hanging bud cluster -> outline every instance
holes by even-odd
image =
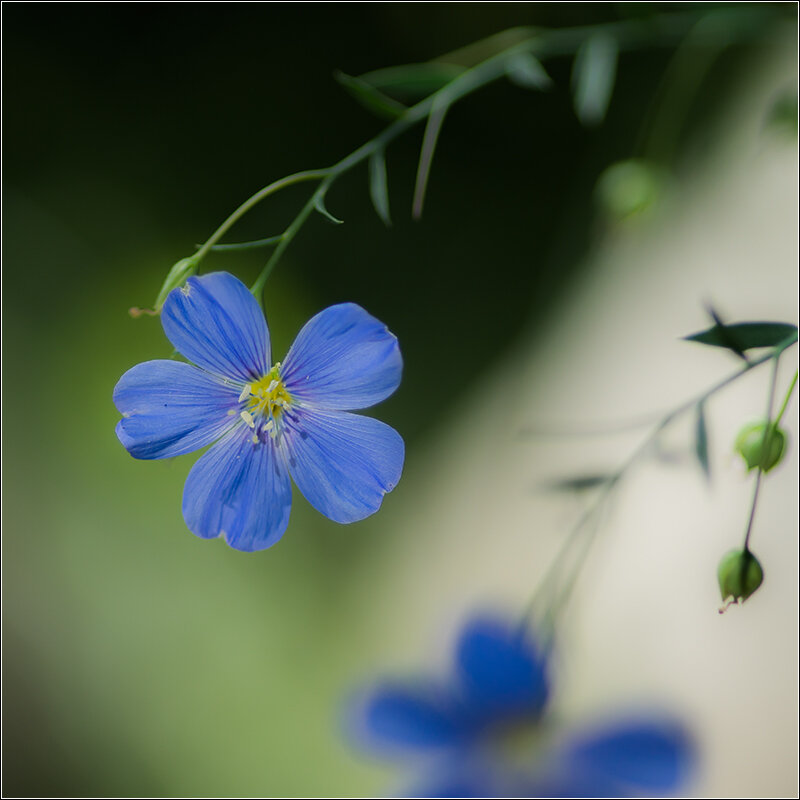
[[[762,567],[756,557],[747,549],[729,551],[721,561],[718,568],[718,579],[722,601],[728,604],[720,609],[720,613],[733,603],[741,603],[750,597],[762,584],[764,575]]]

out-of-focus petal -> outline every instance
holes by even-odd
[[[161,459],[188,453],[209,444],[221,436],[236,420],[228,413],[231,409],[238,411],[238,392],[203,370],[182,362],[166,360],[155,360],[136,365],[123,375],[114,389],[113,398],[116,407],[123,415],[116,428],[117,437],[131,455],[140,459]]]
[[[546,658],[528,634],[517,626],[487,617],[480,617],[469,621],[462,631],[456,650],[456,664],[467,703],[479,715],[507,714],[512,715],[538,715],[545,705],[548,694],[548,681],[546,671]]]
[[[491,784],[487,785],[462,774],[453,773],[449,775],[436,775],[424,778],[412,787],[403,792],[401,796],[412,798],[475,798],[509,796],[496,793],[491,790]]]
[[[505,790],[509,788],[503,780],[505,776],[495,768],[485,762],[481,755],[469,747],[463,747],[443,752],[433,766],[427,767],[411,786],[400,794],[404,797],[461,798],[502,797],[508,796]]]
[[[411,685],[392,683],[384,683],[364,694],[353,703],[348,723],[351,735],[362,745],[373,751],[379,751],[385,754],[404,754],[454,747],[462,742],[463,733],[449,696],[441,688],[428,684]]]
[[[283,444],[292,478],[311,505],[330,519],[342,523],[358,521],[376,512],[381,505],[384,495],[392,490],[400,479],[404,460],[404,442],[398,433],[389,426],[374,419],[344,412],[327,412],[298,407],[285,414]]]
[[[571,772],[582,774],[599,782],[606,780],[614,781],[627,789],[630,794],[671,791],[685,782],[691,773],[694,762],[695,750],[691,737],[683,726],[670,720],[655,718],[619,721],[585,733],[574,739],[563,751]]]
[[[385,325],[356,304],[345,303],[327,308],[312,318],[301,330],[283,362],[281,376],[288,391],[295,398],[320,409],[337,410],[361,409],[374,405],[392,394],[399,386],[403,364],[397,340]]]
[[[560,771],[551,768],[546,775],[528,779],[520,777],[514,790],[503,794],[504,796],[519,797],[553,798],[604,798],[629,796],[624,787],[606,775],[588,774],[572,767],[565,767]]]
[[[188,359],[199,366],[220,376],[247,382],[266,375],[270,366],[269,334],[264,316],[257,301],[243,283],[229,273],[219,272],[188,279],[184,287],[172,291],[165,302],[161,314],[163,328],[172,345]]]
[[[288,475],[271,438],[254,445],[251,430],[242,424],[216,444],[198,460],[190,472],[185,485],[183,499],[183,514],[187,525],[193,533],[204,538],[213,538],[222,535],[231,547],[244,551],[263,550],[273,545],[280,539],[288,524],[291,504],[291,488]]]

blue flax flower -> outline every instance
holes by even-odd
[[[167,339],[193,364],[172,360],[155,360],[138,364],[123,375],[114,390],[114,403],[123,416],[115,430],[120,441],[132,456],[141,459],[161,459],[185,454],[215,443],[190,469],[183,495],[182,513],[190,531],[203,538],[223,536],[231,547],[248,552],[268,548],[278,541],[287,527],[291,504],[290,476],[311,505],[331,520],[348,524],[373,514],[400,479],[404,458],[404,442],[396,431],[382,422],[347,411],[370,407],[392,394],[400,384],[402,361],[396,337],[358,305],[347,303],[329,307],[312,318],[301,330],[283,362],[272,364],[268,326],[259,305],[245,285],[227,272],[189,278],[185,286],[170,293],[160,314]]]
[[[565,737],[558,734],[544,713],[550,694],[547,655],[530,635],[500,620],[481,617],[471,620],[462,630],[456,648],[454,673],[449,681],[383,682],[369,690],[355,703],[354,734],[358,743],[377,753],[410,759],[417,778],[408,795],[428,797],[611,797],[663,793],[679,788],[689,774],[694,752],[686,730],[673,720],[651,712],[604,723]]]

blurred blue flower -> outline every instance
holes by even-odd
[[[445,684],[429,680],[412,683],[387,682],[375,686],[358,699],[350,720],[356,742],[376,753],[410,759],[417,778],[407,795],[429,797],[611,797],[663,793],[678,789],[687,778],[693,764],[693,746],[685,729],[673,720],[650,712],[597,725],[566,737],[559,734],[544,713],[550,694],[547,653],[526,631],[496,619],[480,617],[466,623],[456,647],[454,676]]]
[[[245,551],[264,550],[277,542],[287,527],[291,504],[290,476],[311,505],[331,520],[342,523],[358,521],[374,513],[399,480],[404,462],[404,441],[394,429],[374,419],[346,412],[372,406],[394,393],[401,379],[402,361],[396,337],[379,321],[352,302],[333,306],[317,314],[302,328],[283,362],[272,365],[268,326],[258,303],[244,284],[227,272],[189,278],[184,287],[171,291],[160,313],[164,330],[174,347],[193,364],[172,360],[147,361],[125,372],[115,388],[113,399],[123,416],[115,430],[120,441],[132,456],[141,459],[161,459],[188,453],[216,442],[190,470],[183,493],[183,516],[192,533],[204,538],[223,536],[231,547]]]

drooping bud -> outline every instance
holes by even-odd
[[[785,452],[787,443],[787,433],[772,422],[768,431],[765,420],[746,425],[739,433],[735,441],[734,448],[744,459],[749,471],[759,467],[765,472],[771,470],[781,461]]]
[[[718,567],[718,581],[723,602],[730,600],[730,602],[742,602],[748,598],[759,588],[763,581],[763,570],[758,560],[747,548],[742,550],[733,550],[724,556]]]
[[[134,307],[129,309],[130,316],[137,318],[143,315],[158,316],[168,295],[173,289],[181,287],[185,283],[186,279],[195,273],[199,262],[196,256],[181,259],[171,267],[157,296],[153,309],[145,309]]]

